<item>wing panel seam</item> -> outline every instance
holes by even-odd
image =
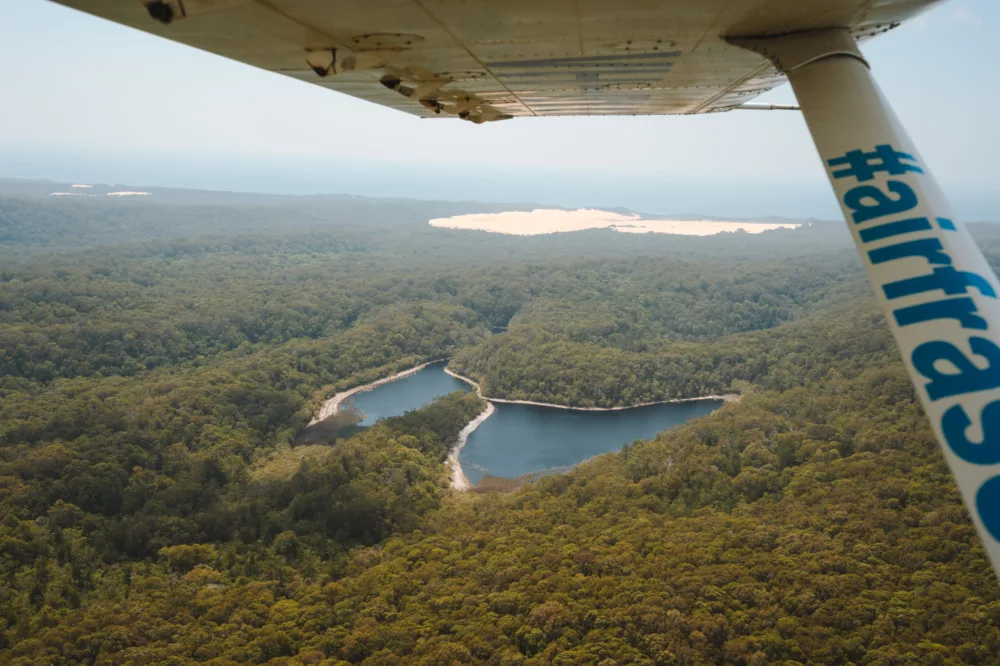
[[[425,6],[421,0],[411,0],[430,18],[458,45],[474,60],[501,86],[513,97],[533,116],[537,116],[533,109],[526,104],[522,99],[501,80],[497,77],[495,73],[479,58],[434,14]]]
[[[768,68],[772,66],[766,60],[743,76],[737,79],[723,89],[706,100],[687,113],[690,114],[697,114],[704,110],[709,106],[720,99],[740,85],[760,74]]]

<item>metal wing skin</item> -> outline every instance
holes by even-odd
[[[656,114],[695,114],[730,110],[785,81],[769,60],[727,43],[726,38],[770,36],[831,27],[849,28],[859,40],[883,32],[940,1],[930,0],[54,0],[60,4],[251,65],[423,117],[454,117],[480,122],[526,116]]]

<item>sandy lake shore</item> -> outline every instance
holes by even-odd
[[[336,394],[324,402],[319,411],[309,424],[311,426],[337,413],[340,405],[344,400],[355,394],[368,391],[383,385],[414,374],[430,365],[448,359],[430,361],[387,377]]]
[[[721,400],[725,402],[735,402],[739,400],[739,394],[712,395],[681,399],[675,399],[642,403],[631,405],[605,408],[595,407],[579,407],[532,401],[503,399],[483,396],[479,384],[470,378],[458,374],[446,367],[444,371],[451,376],[472,385],[480,396],[492,403],[514,404],[529,405],[576,411],[589,411],[593,412],[620,411],[655,405],[681,403],[712,400]]]
[[[457,441],[449,453],[447,461],[451,471],[451,488],[460,491],[471,491],[472,485],[466,477],[459,461],[459,456],[467,441],[469,436],[487,419],[495,412],[495,406],[487,401],[487,408],[472,421],[467,424],[460,433]]]

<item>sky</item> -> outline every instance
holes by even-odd
[[[0,19],[0,176],[297,194],[338,193],[430,199],[532,202],[565,206],[623,207],[650,213],[699,213],[718,216],[839,217],[838,209],[801,116],[793,112],[739,112],[694,116],[526,118],[479,125],[457,121],[424,120],[250,67],[39,0],[1,0]],[[1000,89],[995,66],[1000,60],[1000,4],[993,0],[952,0],[862,47],[879,83],[961,218],[1000,220],[1000,190],[995,156],[1000,153]],[[761,97],[759,101],[795,103],[787,84]]]

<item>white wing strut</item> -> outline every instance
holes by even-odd
[[[996,572],[1000,572],[1000,309],[998,280],[962,223],[955,220],[937,184],[876,85],[865,61],[848,30],[826,30],[771,38],[730,40],[770,58],[789,78],[872,283],[921,400]]]

